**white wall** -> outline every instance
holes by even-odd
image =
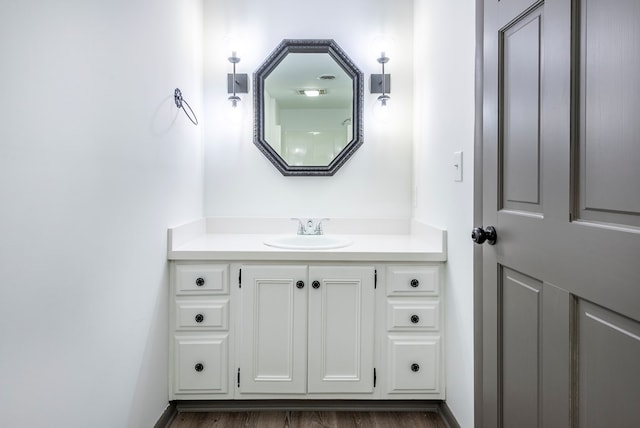
[[[173,105],[173,89],[178,86],[203,120],[201,69],[201,6],[198,0],[114,0],[25,0],[0,2],[1,97],[0,108],[0,408],[0,427],[151,427],[167,405],[167,295],[166,228],[202,215],[202,156],[201,127],[194,127]]]
[[[327,0],[320,4],[307,0],[256,1],[251,0],[204,1],[204,27],[205,183],[204,211],[206,216],[257,217],[321,217],[411,218],[412,141],[413,5],[413,0]],[[364,144],[333,177],[283,177],[253,143],[252,93],[243,95],[242,108],[234,112],[226,98],[226,74],[232,70],[227,58],[232,50],[224,39],[230,35],[240,35],[238,72],[252,74],[284,38],[333,38],[365,74],[364,128]],[[394,38],[395,44],[386,52],[391,59],[387,69],[392,75],[392,103],[394,120],[385,124],[372,120],[372,110],[377,95],[368,94],[369,74],[381,72],[377,60],[381,51],[376,39],[381,33]]]
[[[321,9],[308,1],[205,0],[203,22],[200,0],[117,0],[110,2],[91,0],[26,0],[0,4],[4,24],[0,28],[0,89],[0,244],[0,426],[139,427],[153,425],[167,403],[167,292],[166,227],[202,216],[314,216],[415,218],[449,230],[448,295],[448,403],[464,428],[473,425],[472,247],[468,236],[472,223],[473,91],[474,2],[390,0],[325,1]],[[391,35],[396,43],[388,51],[392,81],[392,119],[384,124],[372,117],[375,96],[365,92],[365,143],[334,177],[283,177],[253,145],[251,94],[243,95],[242,108],[234,112],[225,98],[229,48],[223,37],[239,32],[245,40],[239,71],[251,74],[283,38],[334,38],[366,75],[379,72],[377,35]],[[173,106],[173,88],[180,87],[202,123],[196,128]],[[452,151],[465,151],[464,182],[450,181]],[[417,185],[417,207],[411,212],[413,184]],[[201,131],[205,131],[206,157],[201,144]]]
[[[473,244],[469,237],[473,224],[473,178],[475,6],[474,0],[431,0],[415,2],[415,112],[414,175],[417,188],[417,206],[414,213],[416,219],[447,230],[448,234],[447,291],[446,323],[447,333],[447,402],[462,427],[473,427]],[[453,152],[463,150],[463,182],[453,182]]]

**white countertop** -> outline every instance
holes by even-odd
[[[370,221],[365,222],[379,233],[366,233],[363,227],[358,228],[348,224],[356,220],[331,220],[331,228],[326,226],[327,234],[340,236],[352,241],[351,245],[342,248],[323,250],[297,250],[274,248],[264,244],[265,240],[288,233],[294,235],[295,230],[289,220],[269,220],[264,224],[272,233],[256,233],[256,219],[203,219],[169,229],[168,260],[215,260],[238,261],[248,260],[281,261],[384,261],[398,262],[446,261],[446,232],[429,226],[413,222],[405,225],[398,221],[382,224],[383,220]],[[242,221],[251,221],[252,227],[242,227]],[[357,229],[358,233],[345,234],[345,229]],[[239,229],[253,233],[237,233]],[[358,225],[362,225],[363,221],[358,221]]]

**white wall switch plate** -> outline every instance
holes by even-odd
[[[456,151],[458,152],[454,152],[454,158],[453,162],[454,172],[454,181],[461,182],[463,179],[462,170],[463,164],[463,160],[462,151]]]

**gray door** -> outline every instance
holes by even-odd
[[[482,337],[482,421],[484,427],[640,427],[640,0],[550,0],[539,2],[527,0],[484,0],[483,165],[483,224],[497,228],[496,245],[483,244]]]

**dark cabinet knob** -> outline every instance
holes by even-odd
[[[199,277],[195,280],[195,284],[199,287],[200,287],[204,286],[205,282],[204,278],[200,277]]]
[[[203,322],[204,318],[204,315],[202,314],[198,314],[195,316],[195,320],[198,324],[199,323]]]
[[[312,282],[312,286],[314,289],[318,289],[320,286],[320,282],[316,280]]]
[[[411,315],[410,319],[411,323],[416,324],[420,321],[420,320],[419,316],[414,314],[415,315]]]
[[[417,279],[412,279],[410,282],[411,287],[415,288],[419,286],[419,280]]]
[[[413,372],[417,372],[421,369],[420,368],[419,364],[415,363],[414,362],[411,366],[411,371]]]
[[[481,228],[475,228],[472,230],[471,237],[473,241],[478,244],[482,244],[486,242],[490,245],[495,245],[497,238],[497,234],[496,230],[493,226],[489,226],[485,229]]]
[[[204,368],[204,365],[201,363],[197,363],[194,367],[194,369],[198,372],[202,372]]]
[[[304,288],[304,284],[305,285],[303,281],[297,281],[296,286],[299,290],[300,289]]]

